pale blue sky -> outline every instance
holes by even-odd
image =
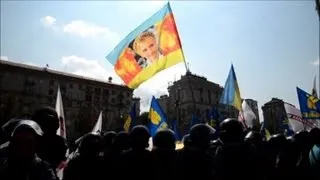
[[[308,91],[312,88],[314,75],[318,74],[318,66],[311,64],[318,59],[319,43],[319,22],[314,1],[285,1],[281,2],[271,1],[246,1],[242,2],[222,1],[211,2],[207,1],[200,2],[192,1],[172,1],[171,6],[173,10],[186,57],[192,72],[205,76],[210,80],[223,86],[228,74],[231,62],[233,61],[238,80],[242,97],[256,99],[261,106],[275,96],[293,104],[298,105],[296,85]],[[147,2],[143,1],[133,2],[124,1],[118,2],[103,1],[95,2],[88,1],[68,2],[59,1],[43,2],[32,1],[28,2],[17,1],[13,2],[1,1],[1,56],[6,56],[9,60],[44,66],[49,63],[50,68],[100,78],[107,78],[114,73],[112,67],[104,57],[112,50],[119,40],[123,38],[133,29],[159,9],[166,2]],[[150,95],[154,94],[158,96],[166,91],[167,82],[179,77],[184,71],[184,66],[181,64],[161,73],[141,86],[135,93],[143,96],[143,110],[147,110]],[[55,23],[48,24],[49,20],[56,19]],[[41,19],[48,16],[52,18]]]

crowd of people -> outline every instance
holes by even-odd
[[[55,134],[60,124],[55,109],[46,107],[36,111],[30,120],[13,119],[3,126],[2,131],[0,153],[0,180],[59,180],[57,175],[60,165],[66,163],[63,173],[63,180],[106,179],[137,179],[141,180],[176,179],[195,179],[230,180],[239,179],[254,180],[258,179],[267,180],[283,178],[288,179],[320,179],[320,129],[314,128],[310,132],[304,131],[297,133],[291,137],[287,137],[282,134],[274,134],[268,140],[258,132],[252,131],[244,131],[242,124],[236,119],[228,118],[221,122],[219,132],[206,124],[197,124],[190,128],[189,134],[185,135],[182,140],[184,148],[176,150],[176,141],[174,132],[168,129],[158,131],[153,138],[153,146],[151,150],[147,150],[150,136],[148,128],[142,125],[138,125],[132,128],[129,133],[111,131],[99,134],[95,133],[89,133],[83,136],[79,144],[67,145],[65,139]],[[76,154],[69,160],[67,154]]]

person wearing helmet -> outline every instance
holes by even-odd
[[[64,138],[56,134],[57,130],[59,127],[59,119],[57,113],[54,108],[48,107],[44,107],[39,109],[33,114],[32,119],[37,122],[40,126],[44,133],[44,134],[40,139],[39,148],[38,146],[37,152],[38,156],[42,159],[46,161],[51,165],[54,170],[56,170],[60,163],[61,163],[66,160],[66,156],[67,146]]]
[[[213,156],[208,152],[215,130],[210,126],[206,124],[197,124],[192,126],[189,133],[189,145],[178,151],[177,166],[177,172],[185,172],[180,175],[179,179],[214,179],[215,173],[213,170]]]
[[[43,134],[43,133],[40,127],[36,122],[29,120],[21,120],[11,134],[8,150],[8,157],[5,161],[0,164],[0,180],[22,179],[43,180],[58,180],[53,170],[49,165],[49,164],[37,157],[36,152],[37,141]]]
[[[222,143],[217,149],[214,158],[214,168],[216,171],[218,178],[227,179],[234,179],[235,173],[239,179],[258,179],[257,169],[257,164],[256,153],[254,148],[244,141],[244,132],[242,124],[236,119],[232,118],[228,118],[221,122],[220,127],[220,133],[219,138]],[[250,174],[243,174],[250,168]]]
[[[102,138],[99,134],[95,133],[88,133],[82,137],[79,148],[79,154],[72,158],[68,163],[64,170],[63,179],[64,180],[79,180],[96,179],[100,179],[100,178],[102,174],[102,156],[100,155],[103,149],[103,145]]]
[[[151,165],[153,164],[152,159],[151,152],[146,149],[149,145],[149,141],[150,135],[148,128],[142,125],[139,125],[132,128],[129,134],[131,149],[126,152],[122,152],[124,153],[120,156],[121,161],[120,165],[117,170],[118,173],[125,172],[127,172],[123,175],[123,179],[133,179],[148,180],[151,178],[149,177],[154,177],[153,171],[155,170]]]
[[[157,171],[162,173],[155,173],[155,179],[176,179],[176,173],[175,169],[177,165],[176,163],[177,153],[175,149],[175,143],[176,139],[173,131],[169,129],[165,129],[157,132],[153,138],[153,148],[151,152],[151,153],[153,157],[153,163],[154,161],[153,167],[158,170]]]

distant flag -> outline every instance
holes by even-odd
[[[233,65],[232,63],[227,80],[224,87],[224,90],[221,97],[220,102],[222,104],[232,105],[233,106],[240,111],[242,108],[241,97],[239,88],[236,75],[234,69]]]
[[[126,132],[129,132],[135,124],[136,118],[136,104],[134,103],[131,109],[130,113],[126,119],[123,127]]]
[[[195,125],[200,123],[200,122],[197,116],[193,114],[192,117],[191,121],[191,125],[190,128]]]
[[[210,121],[209,119],[208,125],[209,125],[214,128],[215,128],[215,130],[219,132],[220,122],[220,115],[217,108],[215,107],[213,107],[210,113]]]
[[[269,131],[265,126],[265,124],[266,123],[262,122],[260,132],[262,136],[266,138],[266,140],[269,140],[271,137],[271,135]]]
[[[177,125],[177,120],[173,120],[172,123],[172,130],[174,131],[176,140],[179,141],[181,141],[182,138]]]
[[[254,124],[254,120],[258,119],[257,118],[255,114],[254,113],[251,108],[246,101],[247,100],[243,100],[242,104],[243,116],[243,117],[245,121],[247,126],[251,128],[252,128]]]
[[[101,133],[102,131],[102,112],[101,110],[97,121],[93,129],[92,130],[93,133]]]
[[[168,2],[165,6],[144,22],[123,39],[105,58],[114,66],[115,71],[128,87],[134,89],[147,80],[159,72],[176,64],[184,61],[184,57],[179,36],[170,4]]]
[[[297,87],[297,93],[299,101],[300,109],[302,116],[303,119],[305,120],[314,119],[312,120],[319,119],[320,119],[320,100],[317,98],[309,94],[301,89]]]
[[[226,81],[222,95],[220,101],[221,104],[231,105],[235,107],[238,111],[239,109],[239,115],[238,119],[243,123],[244,127],[247,127],[244,120],[244,116],[242,108],[242,102],[239,88],[238,84],[237,79],[233,65],[232,63],[228,77]]]
[[[315,75],[314,79],[312,91],[311,95],[315,97],[316,98],[318,98],[316,86],[316,77]]]
[[[168,128],[167,119],[163,111],[160,106],[160,105],[154,96],[152,98],[149,114],[150,123],[149,126],[150,133],[152,137],[156,134],[156,132],[162,129],[166,129]]]
[[[66,138],[66,132],[65,119],[63,106],[61,94],[60,89],[60,87],[58,87],[57,97],[56,100],[56,104],[55,109],[58,115],[59,119],[59,127],[57,131],[57,135],[61,136],[62,137]]]

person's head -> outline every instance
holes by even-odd
[[[105,148],[109,148],[111,146],[114,139],[117,135],[118,134],[114,131],[109,131],[103,134],[103,140],[104,146]]]
[[[144,149],[148,147],[149,146],[149,142],[150,134],[148,128],[142,125],[138,125],[133,128],[132,129],[130,132],[130,136],[132,149]]]
[[[133,47],[134,51],[141,56],[153,62],[157,61],[159,58],[159,49],[156,38],[153,32],[148,31],[142,33],[134,40]]]
[[[223,121],[220,126],[220,139],[224,142],[222,143],[227,143],[240,142],[244,140],[244,134],[242,124],[237,120],[233,118],[228,118]]]
[[[43,107],[39,109],[33,114],[32,119],[33,120],[39,124],[43,131],[45,135],[55,135],[57,130],[59,127],[59,120],[57,112],[53,108],[49,107]]]
[[[158,149],[167,150],[175,150],[175,136],[173,131],[169,129],[165,129],[157,132],[155,136],[153,138],[153,146]]]
[[[35,122],[31,120],[21,120],[17,125],[13,131],[11,135],[10,142],[10,153],[12,153],[13,157],[20,159],[26,159],[24,160],[30,159],[34,157],[36,152],[36,145],[37,139],[38,137],[43,135],[43,133],[39,125]]]
[[[209,147],[212,140],[214,139],[215,129],[210,126],[206,124],[197,124],[191,127],[190,132],[191,145],[197,147],[201,148],[205,148]]]
[[[81,140],[79,150],[80,156],[85,157],[97,157],[100,153],[101,152],[103,147],[103,143],[102,136],[96,133],[89,133],[85,135],[84,135]]]

